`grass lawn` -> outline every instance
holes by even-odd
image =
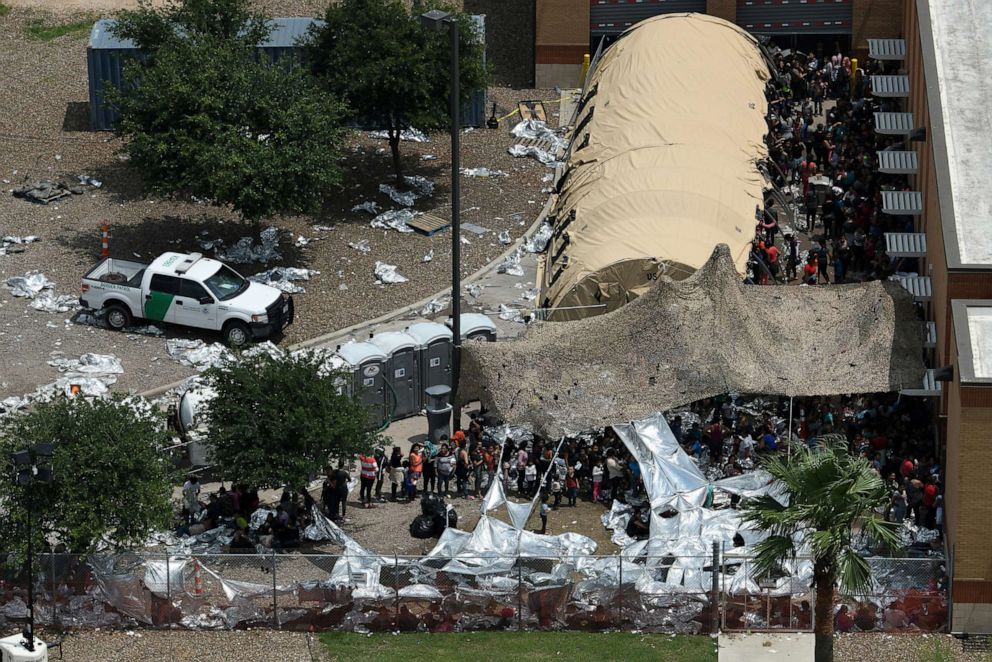
[[[25,27],[25,31],[31,39],[42,41],[50,41],[63,36],[89,32],[93,25],[95,19],[89,18],[69,23],[49,23],[41,18],[36,18],[30,20]]]
[[[324,633],[319,636],[332,660],[427,662],[443,662],[451,660],[483,660],[497,658],[509,660],[639,660],[693,662],[713,662],[717,661],[716,642],[707,636],[680,636],[615,633],[553,632],[480,632],[475,633],[421,634],[375,634],[371,636],[351,633]]]

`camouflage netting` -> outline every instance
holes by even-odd
[[[741,284],[727,246],[721,244],[702,268],[686,280],[676,282],[664,277],[653,290],[615,312],[579,321],[537,324],[518,340],[495,343],[470,343],[465,346],[461,382],[464,397],[477,397],[508,423],[530,423],[539,434],[551,437],[629,421],[726,392],[795,396],[887,392],[921,385],[923,377],[923,330],[914,313],[911,295],[894,281],[823,287],[754,286]]]

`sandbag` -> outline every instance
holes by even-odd
[[[428,539],[436,536],[435,529],[435,522],[433,517],[426,515],[419,515],[412,521],[409,529],[412,537],[419,539]]]

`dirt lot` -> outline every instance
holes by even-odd
[[[111,223],[113,256],[148,259],[165,250],[201,251],[197,238],[222,238],[228,243],[261,230],[240,223],[223,210],[183,201],[167,201],[144,196],[137,174],[116,156],[121,143],[111,135],[87,130],[86,31],[81,31],[44,42],[27,37],[24,26],[36,18],[52,24],[82,19],[86,16],[66,7],[108,8],[127,3],[103,0],[59,2],[20,0],[9,15],[0,19],[0,36],[7,45],[0,54],[0,181],[0,235],[37,235],[42,239],[19,254],[0,255],[0,280],[38,269],[54,282],[56,294],[77,294],[80,276],[98,259],[100,222]],[[321,272],[297,298],[297,319],[283,342],[294,342],[371,318],[443,290],[449,277],[450,235],[444,232],[432,237],[370,229],[368,213],[350,211],[355,204],[373,199],[384,209],[398,207],[377,190],[379,183],[389,181],[389,161],[384,142],[362,135],[356,136],[349,147],[345,181],[322,215],[314,218],[280,218],[261,224],[280,227],[282,260],[268,264],[311,268]],[[25,393],[57,376],[46,363],[53,350],[75,357],[84,352],[111,353],[121,358],[126,369],[116,388],[135,391],[174,381],[190,372],[167,357],[162,339],[125,335],[64,323],[70,315],[44,313],[30,309],[27,301],[0,287],[0,351],[6,366],[0,378],[0,398]],[[492,230],[481,238],[468,234],[471,244],[462,246],[463,273],[472,273],[503,251],[495,235],[503,229],[518,237],[538,213],[543,202],[541,177],[549,171],[532,159],[514,159],[505,152],[510,140],[506,125],[498,131],[478,130],[462,135],[462,166],[486,166],[508,172],[507,178],[463,178],[462,219]],[[436,135],[427,143],[403,143],[407,173],[425,175],[437,184],[432,197],[418,201],[416,209],[446,217],[450,181],[447,136]],[[24,182],[50,178],[74,181],[81,173],[101,180],[104,187],[45,207],[11,197],[10,190]],[[520,98],[551,98],[551,91],[493,89],[490,97],[502,108],[512,108]],[[409,283],[376,286],[371,268],[377,259],[396,265]],[[312,13],[313,2],[267,2],[274,13]],[[347,244],[367,239],[373,251],[364,255]],[[23,4],[59,8],[59,16],[35,9],[21,9]],[[300,250],[294,244],[299,236],[319,239]],[[266,268],[256,264],[238,266],[248,275]],[[433,249],[434,260],[424,264],[422,257]],[[169,336],[185,336],[182,330],[168,329]],[[421,155],[436,155],[437,160],[421,161]]]

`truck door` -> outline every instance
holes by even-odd
[[[217,315],[215,299],[198,282],[185,278],[181,278],[179,292],[174,305],[174,323],[206,329],[217,329],[216,319]]]
[[[179,292],[179,278],[162,274],[153,274],[150,280],[149,289],[144,298],[144,316],[147,320],[170,323],[174,321],[174,309],[173,302]]]

